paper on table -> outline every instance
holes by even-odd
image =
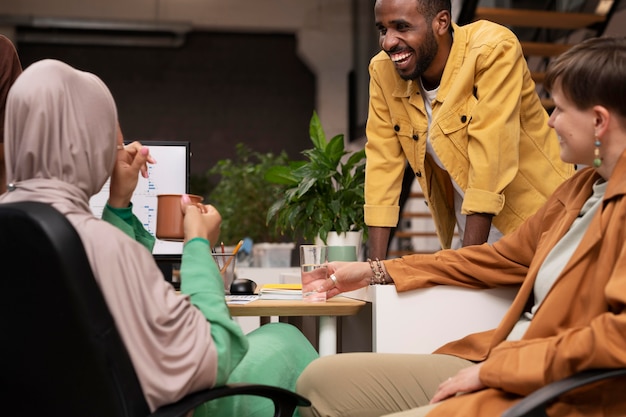
[[[226,303],[229,304],[246,304],[253,301],[257,300],[259,297],[258,295],[226,295]]]

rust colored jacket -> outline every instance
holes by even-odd
[[[603,201],[581,242],[536,313],[524,337],[518,341],[504,341],[527,305],[539,269],[549,252],[566,232],[591,194],[593,184],[599,177],[592,168],[584,169],[560,186],[543,207],[516,230],[492,245],[486,244],[455,250],[442,251],[435,255],[415,255],[384,262],[399,292],[441,284],[481,288],[503,285],[521,285],[518,295],[498,327],[491,331],[471,335],[441,347],[436,352],[454,355],[478,362],[483,361],[480,377],[488,389],[446,400],[428,416],[496,416],[526,395],[549,383],[586,369],[626,367],[626,198],[626,152],[621,158],[608,184]],[[581,389],[550,407],[549,416],[614,416],[626,414],[625,379],[620,379]]]

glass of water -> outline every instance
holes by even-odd
[[[315,245],[300,245],[300,260],[302,287],[303,300],[311,302],[321,302],[326,301],[326,292],[316,292],[315,290],[321,286],[328,277],[327,270],[327,246]]]

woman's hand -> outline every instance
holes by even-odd
[[[429,404],[433,404],[455,395],[463,393],[468,393],[477,391],[486,388],[486,387],[481,381],[479,377],[480,370],[482,363],[477,364],[461,370],[453,377],[452,377],[440,384]]]
[[[154,164],[156,161],[151,156],[148,148],[141,145],[141,143],[136,141],[128,145],[124,146],[122,141],[121,132],[118,131],[118,148],[117,157],[111,178],[108,203],[111,207],[118,208],[124,208],[129,207],[132,195],[137,185],[139,172],[146,179],[148,175],[147,168],[148,163]]]
[[[326,274],[317,274],[303,275],[302,280],[303,288],[315,288],[317,292],[326,292],[329,299],[341,293],[358,289],[366,286],[370,284],[372,273],[371,268],[367,262],[331,262],[326,265]],[[333,275],[335,280],[331,279]]]
[[[204,205],[200,203],[194,204],[190,200],[188,195],[184,194],[181,199],[181,209],[184,215],[184,241],[186,242],[197,237],[207,239],[213,247],[218,242],[222,217],[214,206],[210,205]]]

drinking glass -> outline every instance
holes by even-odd
[[[320,287],[323,280],[327,278],[327,246],[315,245],[300,245],[300,260],[302,287],[303,300],[310,302],[321,302],[326,301],[326,292],[315,292],[315,289]]]

